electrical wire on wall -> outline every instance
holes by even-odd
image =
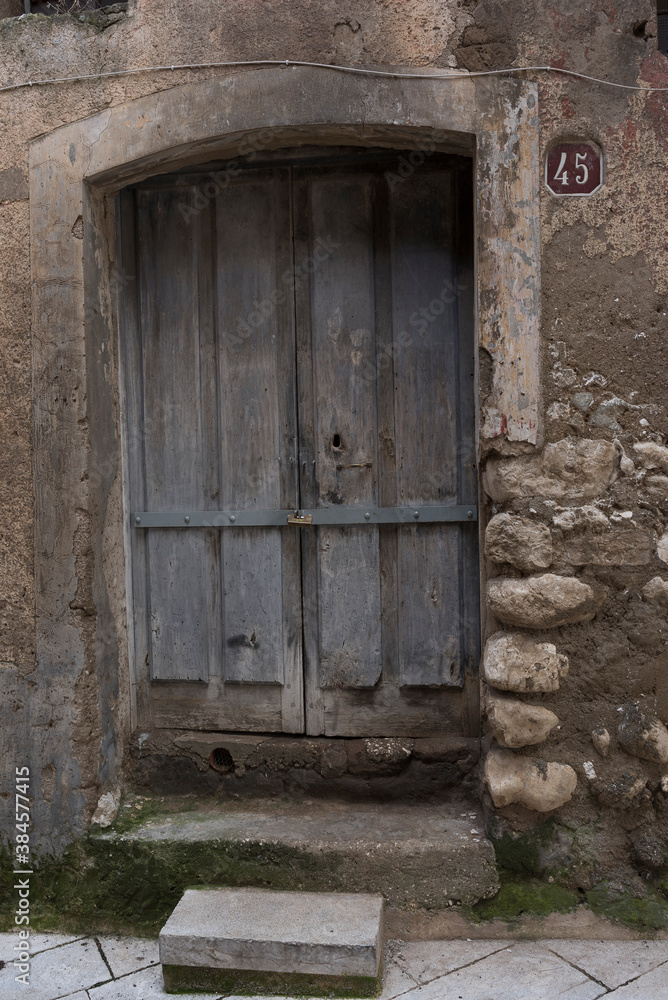
[[[266,66],[285,67],[303,67],[320,68],[337,72],[398,79],[440,79],[449,80],[523,73],[540,73],[559,74],[605,86],[634,92],[653,93],[668,93],[668,87],[655,87],[624,84],[553,66],[527,66],[469,72],[441,72],[435,71],[426,73],[368,69],[370,68],[285,59],[287,60],[258,60],[194,63],[152,66],[75,76],[27,81],[0,87],[0,93],[30,87],[66,83],[73,83],[164,71],[189,70],[217,68],[249,68]]]

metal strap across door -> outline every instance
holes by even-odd
[[[476,507],[467,506],[437,506],[370,508],[318,508],[298,510],[283,510],[151,512],[146,511],[132,515],[132,525],[136,528],[200,528],[204,527],[229,528],[277,526],[360,525],[433,523],[462,521],[471,523],[477,520]]]

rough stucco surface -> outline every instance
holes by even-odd
[[[653,440],[662,445],[668,432],[665,375],[668,360],[667,139],[667,95],[633,93],[566,78],[535,74],[539,87],[541,153],[556,139],[573,136],[596,140],[605,153],[605,184],[592,198],[557,199],[541,189],[542,359],[541,387],[544,442],[616,441],[616,473],[578,502],[595,505],[607,524],[581,529],[594,532],[635,526],[653,539],[665,535],[668,519],[668,489],[640,465],[632,443]],[[668,61],[657,52],[655,6],[650,0],[549,3],[536,0],[508,3],[431,0],[352,2],[344,10],[335,2],[152,2],[140,0],[121,19],[27,18],[0,21],[0,84],[179,62],[281,58],[358,64],[480,69],[549,63],[632,85],[668,86]],[[23,729],[3,723],[3,762],[13,768],[16,746],[29,746],[36,787],[45,801],[44,825],[62,815],[89,816],[103,787],[99,777],[111,748],[102,746],[101,718],[118,696],[119,731],[129,731],[127,677],[99,703],[93,574],[95,540],[89,537],[87,484],[80,481],[72,498],[81,525],[71,554],[76,593],[67,627],[78,630],[82,656],[34,684],[33,476],[30,456],[33,439],[29,253],[28,144],[38,136],[123,103],[192,81],[220,76],[221,69],[153,73],[0,93],[0,283],[0,405],[2,436],[0,455],[0,687],[4,712]],[[615,799],[619,776],[631,770],[638,778],[635,808],[608,814],[608,865],[615,867],[639,826],[658,837],[667,812],[657,765],[628,756],[615,739],[622,705],[637,701],[668,723],[668,660],[665,609],[640,595],[648,580],[668,575],[654,548],[648,564],[568,564],[573,538],[554,522],[561,507],[576,507],[578,499],[539,494],[487,498],[487,513],[510,513],[541,522],[552,532],[556,560],[549,571],[607,589],[607,601],[592,621],[542,631],[536,638],[568,656],[571,668],[558,691],[538,698],[563,721],[540,748],[546,761],[570,765],[578,773],[578,787],[561,814],[566,821],[596,821]],[[488,423],[499,436],[484,445],[498,463],[510,452],[533,450],[505,442],[503,420]],[[534,821],[521,805],[501,808],[501,821],[517,832]],[[602,725],[614,736],[606,759],[596,756],[589,733]],[[83,441],[88,413],[83,372],[77,397],[60,402],[79,407]],[[55,733],[67,741],[76,733],[74,758],[54,760]],[[594,755],[598,783],[589,788],[581,766]],[[481,406],[486,402],[487,355],[481,353]],[[108,554],[122,579],[122,552]],[[513,569],[499,564],[491,573],[507,576]],[[117,483],[109,503],[120,503]]]

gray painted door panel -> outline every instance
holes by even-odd
[[[297,262],[312,258],[318,243],[332,247],[297,293],[300,468],[304,471],[301,494],[304,507],[438,505],[476,502],[473,393],[472,284],[465,170],[432,168],[400,184],[385,167],[341,167],[295,169],[295,241]],[[341,736],[412,735],[478,731],[475,680],[478,650],[478,607],[475,526],[461,523],[357,528],[317,528],[304,533],[303,573],[307,732]]]
[[[125,256],[133,260],[139,291],[134,313],[128,318],[125,373],[129,436],[130,503],[133,509],[289,508],[297,505],[293,311],[291,295],[259,311],[291,264],[288,170],[276,169],[245,174],[201,210],[196,183],[145,185],[123,196],[123,231]],[[135,531],[133,560],[136,654],[138,664],[148,665],[139,678],[138,702],[147,716],[160,726],[303,731],[299,538],[296,532],[267,527],[224,532],[215,529]]]
[[[159,178],[122,193],[119,213],[124,270],[136,276],[137,294],[124,297],[122,320],[130,505],[133,510],[208,510],[472,504],[476,503],[470,197],[468,164],[452,156],[397,184],[388,161],[302,166],[275,164],[240,171],[213,201],[204,197],[199,175]],[[341,736],[469,734],[477,732],[478,597],[475,525],[474,524],[158,529],[132,531],[135,652],[140,723],[165,727],[305,732]]]

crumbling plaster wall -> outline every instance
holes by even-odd
[[[668,723],[668,663],[664,599],[660,583],[642,591],[657,576],[668,580],[668,566],[660,557],[668,513],[668,465],[662,452],[636,451],[638,441],[663,445],[668,428],[664,386],[668,300],[666,157],[666,95],[634,93],[535,72],[540,89],[541,145],[569,136],[595,139],[605,151],[605,186],[591,198],[557,199],[542,189],[542,379],[545,449],[535,458],[529,446],[508,445],[502,436],[483,443],[483,458],[488,461],[485,517],[510,514],[488,546],[490,590],[489,632],[518,634],[551,644],[571,664],[558,689],[542,693],[508,692],[513,701],[537,706],[558,715],[538,751],[516,733],[502,756],[495,751],[487,770],[489,784],[506,779],[508,804],[497,794],[500,820],[517,830],[533,822],[537,811],[522,804],[537,777],[521,769],[539,753],[546,762],[571,767],[579,780],[574,790],[568,772],[555,772],[565,800],[560,815],[590,818],[613,807],[622,827],[658,830],[666,801],[659,784],[668,765],[630,755],[616,740],[621,708],[635,701]],[[506,3],[429,0],[365,2],[311,4],[292,0],[229,3],[138,1],[92,17],[18,18],[0,21],[0,85],[182,62],[279,58],[358,64],[480,69],[551,64],[632,85],[668,86],[668,63],[656,50],[655,6],[651,0],[550,5],[540,0]],[[71,560],[79,584],[67,626],[80,631],[83,656],[58,677],[34,679],[33,503],[28,170],[28,144],[35,137],[124,102],[223,72],[215,69],[156,72],[0,93],[0,234],[4,251],[0,260],[0,396],[3,436],[0,478],[2,541],[0,672],[3,709],[25,729],[3,723],[6,765],[13,767],[16,745],[30,746],[36,790],[43,803],[42,829],[90,815],[102,789],[117,772],[112,745],[102,756],[98,671],[86,478],[73,495],[80,523]],[[545,565],[534,566],[518,557],[523,538],[542,530]],[[128,695],[118,677],[104,680],[118,698],[116,728],[128,729]],[[508,730],[508,702],[492,705],[497,687],[490,683],[490,721],[497,735]],[[88,411],[83,371],[76,398],[62,399],[62,406],[77,406],[84,438]],[[590,731],[604,726],[612,737],[606,757],[594,750]],[[551,720],[527,720],[526,711],[511,705],[523,729],[541,733]],[[66,761],[53,758],[60,734],[67,744],[75,733],[75,755]],[[538,597],[522,579],[544,575]],[[548,624],[537,626],[536,607],[542,604]],[[101,757],[113,764],[101,784]],[[583,762],[592,761],[597,778],[587,778]],[[504,531],[511,535],[511,552],[504,552]],[[497,576],[516,583],[491,583]]]

